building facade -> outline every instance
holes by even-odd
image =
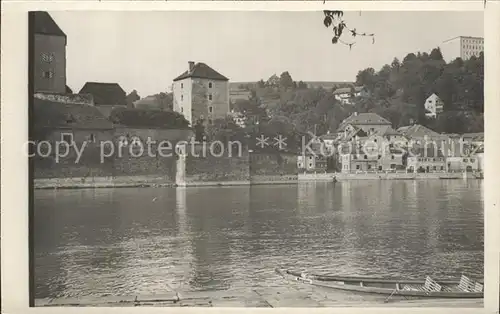
[[[192,126],[201,120],[206,124],[212,124],[214,119],[221,119],[226,117],[230,111],[229,98],[229,79],[216,71],[204,63],[197,63],[190,61],[188,64],[188,70],[173,80],[173,110],[184,115]]]
[[[66,35],[48,13],[43,11],[30,12],[30,22],[33,26],[33,53],[32,57],[34,78],[33,76],[34,92],[62,93],[66,93],[66,51],[67,39]]]
[[[484,38],[480,37],[460,36],[445,40],[440,46],[441,51],[446,62],[451,62],[457,58],[461,58],[464,60],[471,58],[472,56],[479,57],[480,53],[484,51]]]
[[[333,94],[336,100],[337,100],[342,104],[352,104],[352,100],[357,97],[366,97],[368,96],[368,92],[366,88],[362,86],[356,86],[354,87],[349,87],[339,88],[334,91],[333,90]]]
[[[368,135],[385,131],[387,128],[391,127],[391,123],[387,120],[380,116],[374,113],[359,113],[355,112],[350,116],[343,121],[337,131],[337,133],[344,133],[345,136],[359,128]]]
[[[428,97],[425,102],[426,116],[430,118],[436,118],[439,114],[443,112],[444,108],[444,104],[442,100],[434,93]]]

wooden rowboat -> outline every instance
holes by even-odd
[[[410,279],[406,280],[402,279],[386,278],[360,277],[323,275],[315,275],[276,268],[276,272],[284,278],[307,284],[340,290],[392,296],[431,298],[483,298],[483,282],[478,280],[472,280],[463,275],[459,280],[440,279],[434,280],[428,276],[426,279]]]

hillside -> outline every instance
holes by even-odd
[[[346,85],[351,85],[355,83],[353,82],[339,81],[305,81],[305,82],[308,86],[308,88],[317,88],[321,87],[325,89],[330,90],[335,86],[339,87],[343,87]],[[241,85],[254,87],[255,86],[257,82],[230,82],[229,85],[230,91],[237,90],[239,90]]]

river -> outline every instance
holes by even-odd
[[[280,266],[320,273],[417,277],[428,275],[436,277],[458,276],[462,273],[482,277],[484,242],[483,180],[468,180],[388,181],[356,181],[333,183],[304,183],[293,185],[181,188],[136,188],[77,190],[36,190],[34,214],[35,298],[146,294],[162,293],[166,288],[185,290],[212,290],[248,287],[271,287],[281,284],[274,272],[275,267]]]

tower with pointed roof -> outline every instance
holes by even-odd
[[[66,49],[67,39],[66,35],[61,29],[50,15],[50,14],[44,11],[30,12],[30,27],[32,31],[33,41],[33,53],[32,57],[33,67],[33,83],[35,92],[62,93],[66,93]]]
[[[187,70],[173,80],[173,110],[177,112],[182,113],[192,126],[201,120],[205,124],[211,124],[216,119],[225,118],[230,111],[229,104],[229,79],[213,69],[205,63],[189,61]]]

